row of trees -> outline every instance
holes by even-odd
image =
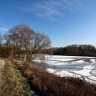
[[[96,49],[94,45],[89,45],[85,44],[83,45],[70,45],[65,47],[59,48],[50,49],[51,53],[54,55],[67,55],[80,56],[96,56]]]
[[[8,34],[5,34],[3,37],[3,40],[1,39],[0,40],[0,55],[4,57],[8,57],[11,56],[13,58],[26,59],[26,61],[30,61],[29,62],[36,57],[38,56],[35,54],[41,53],[43,49],[49,48],[51,43],[49,38],[46,35],[36,32],[32,29],[26,25],[19,25],[17,26],[16,26],[9,30]],[[1,35],[0,39],[1,38],[2,38],[1,34],[0,37]]]
[[[43,53],[47,54],[60,55],[66,55],[83,56],[96,56],[96,50],[95,46],[91,45],[70,45],[65,47],[57,48],[50,48],[51,44],[51,42],[49,38],[45,35],[37,32],[30,28],[29,26],[25,25],[19,25],[17,26],[16,26],[9,30],[8,34],[5,34],[3,37],[0,33],[0,56],[3,57],[9,57],[13,58],[24,59],[29,62],[33,60],[35,58],[37,58],[38,54],[45,54]],[[42,55],[41,58],[44,58]]]

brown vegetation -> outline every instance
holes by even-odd
[[[8,34],[3,37],[5,37],[5,41],[6,41],[4,45],[3,43],[4,48],[10,49],[7,51],[10,51],[9,56],[10,56],[13,58],[25,59],[23,58],[27,59],[25,60],[29,62],[33,60],[31,59],[34,59],[35,55],[34,57],[34,54],[38,54],[42,49],[46,49],[46,48],[50,47],[50,43],[51,43],[49,38],[47,38],[49,37],[45,35],[40,33],[35,32],[35,31],[26,25],[20,25],[16,26],[11,29],[10,29]]]
[[[63,78],[57,76],[49,73],[44,70],[37,67],[36,65],[32,64],[28,64],[20,61],[14,60],[19,68],[22,70],[23,74],[25,74],[25,75],[30,81],[32,86],[34,86],[38,92],[39,92],[40,96],[96,96],[96,86],[95,84],[91,84],[85,81],[78,78],[67,77],[63,77]]]
[[[2,65],[3,67],[2,62],[1,58],[0,57],[0,94],[2,91],[1,87],[3,83],[2,75],[3,71]]]
[[[28,86],[27,79],[26,78],[22,76],[21,72],[17,69],[16,65],[9,61],[10,60],[5,60],[5,65],[3,70],[2,79],[2,85],[0,87],[1,91],[0,89],[0,96],[31,96],[31,92]]]

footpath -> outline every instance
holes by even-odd
[[[3,70],[4,66],[4,60],[0,59],[0,93],[1,91],[1,87],[3,82],[2,77]]]

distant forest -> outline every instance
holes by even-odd
[[[83,45],[71,45],[64,47],[56,48],[52,48],[44,50],[44,53],[48,54],[57,55],[62,55],[75,56],[96,56],[96,49],[94,45],[89,45],[85,44]]]

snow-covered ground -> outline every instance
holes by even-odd
[[[46,59],[42,61],[38,59],[34,60],[36,63],[40,65],[40,63],[42,63],[41,66],[43,66],[48,72],[53,73],[61,77],[67,76],[76,77],[81,77],[79,78],[84,79],[90,82],[95,83],[96,83],[96,58],[94,57],[77,56],[64,56],[50,55],[46,55],[45,58]]]

